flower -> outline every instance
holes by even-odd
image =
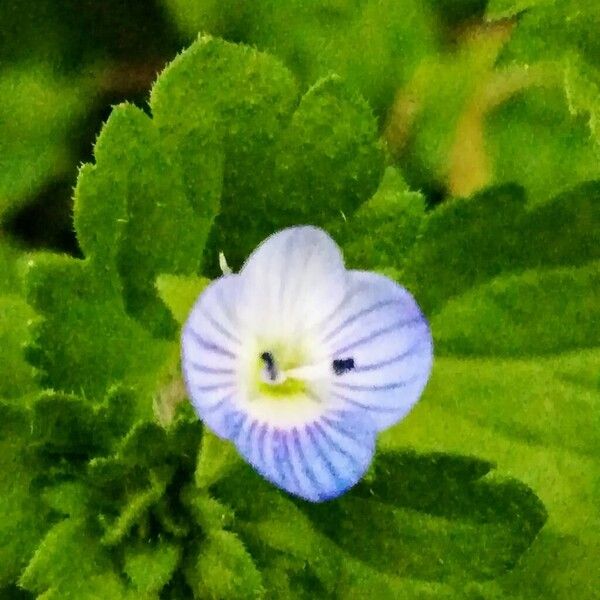
[[[290,493],[315,502],[338,497],[361,479],[373,457],[377,433],[403,418],[419,398],[430,374],[432,359],[432,344],[429,326],[411,295],[394,281],[379,274],[345,269],[340,249],[324,231],[309,225],[285,229],[264,240],[247,260],[239,274],[227,274],[211,283],[199,297],[186,323],[182,335],[182,367],[187,388],[196,413],[214,433],[234,443],[241,455],[265,478]]]

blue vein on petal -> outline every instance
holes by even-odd
[[[382,308],[395,304],[401,304],[400,299],[389,299],[387,300],[380,301],[367,308],[360,310],[347,318],[332,331],[331,331],[324,336],[324,341],[329,341],[333,338],[346,327],[350,325],[357,320],[370,314]]]
[[[216,329],[229,340],[241,346],[241,341],[233,334],[227,329],[216,319],[209,313],[204,311],[200,311],[202,316],[206,318],[211,324]]]
[[[405,351],[388,359],[379,362],[361,366],[356,364],[352,372],[355,373],[366,372],[379,369],[397,362],[399,362],[415,354],[419,346],[423,343],[423,339],[418,339],[414,344]]]
[[[235,441],[239,435],[243,426],[243,425],[247,418],[246,414],[240,411],[234,411],[226,415],[228,419],[239,417],[236,423],[232,421],[232,427],[230,431],[229,439]]]
[[[334,381],[335,387],[346,389],[352,391],[369,391],[373,392],[384,391],[388,391],[405,387],[412,384],[420,378],[420,373],[408,379],[401,381],[378,385],[357,385]]]
[[[339,445],[325,430],[320,423],[316,422],[314,427],[320,432],[322,437],[329,445],[332,448],[337,452],[346,457],[354,466],[354,467],[358,472],[360,469],[360,465],[355,457],[350,453]]]
[[[328,425],[332,429],[340,433],[342,436],[347,438],[352,441],[357,442],[355,432],[352,431],[343,426],[345,422],[337,420],[333,420],[325,416],[321,417],[322,421]]]
[[[225,396],[215,403],[209,406],[202,406],[201,411],[204,414],[208,414],[213,412],[221,407],[221,406],[232,398],[235,392],[233,392]]]
[[[228,319],[230,321],[235,325],[237,325],[237,319],[233,315],[228,304],[225,300],[223,293],[222,287],[220,286],[217,291],[217,294],[219,298],[222,309],[225,315]]]
[[[227,350],[221,346],[212,342],[209,342],[204,339],[194,329],[190,328],[188,330],[196,342],[201,346],[207,350],[220,355],[225,356],[232,359],[236,358],[235,354]]]
[[[403,408],[398,406],[392,407],[385,407],[381,406],[373,405],[353,399],[343,395],[336,392],[332,392],[332,395],[343,401],[362,409],[369,410],[376,412],[383,413],[396,413]]]
[[[308,463],[301,443],[299,433],[296,427],[292,427],[292,434],[293,442],[295,446],[298,458],[298,461],[303,474],[313,486],[319,498],[323,495],[318,491],[322,488],[322,484],[319,483]]]
[[[422,317],[418,317],[407,320],[400,320],[387,327],[376,330],[368,335],[358,339],[353,342],[335,350],[333,354],[336,356],[343,354],[375,339],[380,336],[400,328],[418,324],[423,322]]]
[[[326,453],[318,442],[314,433],[310,425],[305,427],[306,432],[310,439],[318,455],[323,461],[334,480],[337,488],[342,488],[346,485],[345,481],[341,478],[339,473],[329,459]],[[316,423],[312,424],[316,426]]]
[[[240,450],[249,460],[254,457],[254,448],[252,443],[252,439],[253,433],[258,423],[255,418],[251,423],[245,435],[243,440],[238,440],[238,446]]]
[[[258,435],[258,440],[257,442],[259,459],[259,463],[263,472],[266,472],[265,466],[264,451],[265,436],[268,429],[268,424],[264,423]]]
[[[344,296],[336,307],[325,317],[321,319],[318,323],[311,327],[311,331],[315,330],[319,330],[332,318],[339,312],[341,308],[351,300],[357,293],[356,289],[352,288],[346,292]]]
[[[281,440],[282,433],[279,429],[274,429],[271,437],[273,465],[281,485],[287,489],[286,483],[289,478],[284,469],[285,463],[283,456],[282,458],[283,450],[283,446]]]
[[[283,438],[283,445],[285,450],[286,464],[288,465],[288,469],[296,489],[299,493],[303,493],[303,489],[297,474],[294,468],[294,465],[291,459],[291,456],[289,444],[289,432],[284,433],[286,434],[282,434]]]
[[[229,387],[232,387],[236,385],[235,381],[228,382],[221,382],[216,384],[206,385],[193,385],[192,388],[201,392],[208,392],[217,390]]]
[[[189,366],[194,370],[198,372],[209,374],[228,374],[232,375],[235,373],[235,369],[219,368],[215,368],[204,365],[191,361]]]

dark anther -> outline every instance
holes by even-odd
[[[263,352],[260,357],[264,361],[269,378],[271,381],[275,381],[277,378],[277,372],[273,355],[269,352]]]
[[[355,366],[353,358],[347,358],[345,359],[334,359],[332,365],[334,371],[336,375],[342,375],[354,369]]]

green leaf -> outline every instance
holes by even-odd
[[[507,178],[517,176],[528,179],[547,196],[549,191],[557,191],[556,182],[562,185],[599,176],[600,137],[598,128],[600,76],[599,64],[600,48],[595,33],[600,25],[599,11],[595,5],[574,0],[556,1],[549,0],[525,1],[496,0],[488,5],[487,16],[491,20],[518,14],[513,32],[502,53],[501,60],[503,64],[521,64],[527,70],[538,65],[546,65],[546,85],[553,86],[555,90],[532,90],[494,117],[493,132],[500,137],[495,143],[499,153],[500,176]],[[510,150],[518,149],[512,158],[505,155],[508,146],[505,133],[508,120],[512,120]]]
[[[24,346],[28,338],[28,324],[35,314],[24,300],[14,294],[9,295],[0,295],[0,398],[14,398],[21,397],[35,390],[32,368],[25,362],[24,353]]]
[[[253,3],[251,7],[237,1],[222,3],[211,1],[192,3],[185,0],[165,0],[165,4],[182,32],[190,39],[200,30],[231,39],[243,40],[280,57],[294,72],[305,88],[321,77],[337,73],[350,83],[351,87],[360,91],[381,114],[388,106],[397,86],[405,80],[422,57],[432,51],[435,41],[434,22],[426,6],[414,0],[392,1],[388,0],[334,1],[308,3],[294,0],[283,3],[270,0],[263,0]]]
[[[139,421],[118,444],[112,444],[112,454],[92,458],[83,479],[91,492],[88,504],[88,516],[99,521],[103,532],[102,543],[109,546],[121,545],[132,536],[141,542],[149,537],[158,527],[162,534],[184,539],[190,532],[194,523],[179,499],[180,490],[192,480],[201,431],[197,418],[189,419],[185,411],[178,411],[167,429],[151,421]]]
[[[491,20],[510,18],[529,9],[546,4],[551,4],[554,0],[489,0],[486,10],[486,17]]]
[[[152,113],[159,127],[165,129],[172,128],[177,131],[184,123],[204,123],[207,130],[214,126],[218,127],[225,140],[226,150],[240,156],[246,156],[258,141],[267,142],[290,114],[295,98],[295,87],[290,73],[276,59],[246,46],[232,44],[204,35],[169,64],[152,89],[151,102]],[[235,143],[243,140],[247,141],[245,147],[234,147],[244,145]]]
[[[241,541],[233,532],[223,531],[210,531],[200,545],[198,553],[187,568],[186,575],[188,583],[192,588],[196,597],[213,599],[226,598],[233,600],[237,599],[258,598],[263,596],[263,591],[260,573]]]
[[[0,399],[12,399],[25,401],[26,396],[36,391],[37,387],[35,383],[33,369],[25,362],[24,348],[29,339],[28,325],[33,318],[35,313],[27,304],[21,296],[22,292],[22,276],[25,260],[23,254],[15,247],[8,243],[0,235]]]
[[[534,493],[526,486],[514,480],[479,478],[489,470],[490,465],[465,457],[408,452],[399,454],[383,454],[379,456],[375,480],[372,484],[361,486],[334,505],[317,505],[305,507],[311,520],[347,553],[378,570],[392,575],[430,581],[467,580],[485,580],[509,570],[529,546],[546,519],[544,507]],[[369,524],[369,528],[358,528],[354,525],[360,514]]]
[[[438,406],[455,411],[458,416],[522,442],[540,445],[548,444],[557,448],[592,456],[598,456],[597,433],[600,420],[595,407],[600,399],[599,389],[582,385],[580,380],[563,372],[571,362],[596,361],[600,351],[596,349],[536,358],[520,359],[481,357],[470,358],[456,357],[438,357],[431,382],[424,403],[434,409]]]
[[[178,130],[182,123],[201,123],[204,130],[218,134],[222,140],[225,154],[225,166],[221,199],[221,211],[205,255],[206,264],[214,271],[219,250],[223,251],[236,268],[263,235],[264,225],[261,221],[264,191],[264,174],[272,169],[272,153],[277,133],[288,119],[296,100],[296,87],[290,72],[274,58],[248,47],[231,44],[205,36],[200,38],[169,65],[152,89],[151,106],[158,127],[165,131]]]
[[[390,110],[384,135],[394,156],[398,159],[411,187],[421,189],[434,198],[445,195],[458,196],[469,194],[491,182],[485,142],[481,129],[482,120],[488,109],[488,102],[496,101],[496,90],[492,84],[496,59],[506,37],[506,31],[501,27],[479,31],[475,25],[468,35],[458,36],[453,52],[440,52],[427,57],[419,64],[411,78],[397,93],[394,103]]]
[[[208,494],[206,491],[194,486],[188,488],[183,492],[182,499],[186,506],[189,510],[197,524],[201,527],[203,531],[220,530],[231,525],[234,520],[233,510]]]
[[[383,583],[387,577],[451,583],[485,580],[505,573],[529,546],[546,519],[544,507],[528,487],[513,479],[486,476],[492,467],[490,463],[466,457],[404,451],[377,455],[373,479],[362,483],[334,502],[314,504],[299,501],[292,503],[246,467],[240,467],[214,488],[219,497],[233,503],[236,513],[235,527],[255,556],[268,563],[273,557],[274,550],[299,559],[301,569],[309,568],[326,590],[331,591],[349,583],[359,571]],[[240,486],[247,492],[239,495]]]
[[[87,507],[90,497],[90,491],[82,481],[71,480],[67,480],[52,486],[44,490],[43,498],[46,505],[59,514],[70,517],[79,518],[85,517]]]
[[[525,64],[540,60],[561,60],[569,55],[578,54],[597,68],[600,45],[595,34],[600,24],[600,17],[596,6],[592,3],[581,2],[577,0],[493,0],[488,6],[486,16],[490,19],[503,18],[519,13],[515,29],[504,51],[505,60],[519,61]]]
[[[594,233],[600,226],[599,194],[600,186],[596,181],[572,189],[533,209],[526,209],[523,191],[515,186],[503,186],[488,189],[469,198],[455,200],[430,213],[424,221],[420,235],[407,260],[403,275],[405,284],[412,290],[426,314],[436,311],[450,298],[503,272],[518,271],[540,266],[578,265],[600,257]]]
[[[585,116],[588,120],[588,125],[598,144],[600,144],[600,81],[598,78],[598,74],[593,72],[591,68],[582,61],[575,58],[571,57],[567,64],[565,75],[565,86],[569,109],[572,114]]]
[[[101,541],[103,545],[113,546],[121,542],[136,524],[140,524],[144,518],[148,510],[160,500],[164,493],[167,485],[172,474],[169,468],[159,470],[150,470],[147,488],[129,493],[118,515],[112,518],[102,514],[99,519],[104,531]]]
[[[98,436],[97,424],[94,412],[89,404],[74,396],[51,392],[45,392],[35,401],[31,426],[34,443],[43,448],[46,452],[56,455],[80,455],[84,457],[93,453],[103,446],[105,434]]]
[[[34,323],[32,344],[28,352],[28,359],[41,371],[40,376],[44,386],[71,393],[82,394],[91,399],[101,399],[112,385],[121,382],[138,386],[142,389],[152,389],[161,375],[160,369],[169,354],[169,344],[155,339],[125,312],[120,295],[101,274],[105,270],[93,264],[57,256],[40,256],[33,261],[27,276],[27,299],[43,318]],[[151,414],[151,401],[139,407],[142,414]]]
[[[191,125],[176,135],[160,133],[154,122],[140,110],[130,105],[121,105],[114,110],[97,142],[95,150],[96,164],[81,171],[76,194],[75,220],[80,241],[85,252],[96,260],[115,262],[120,278],[126,310],[151,329],[159,333],[169,332],[169,314],[157,297],[154,282],[159,273],[193,274],[199,269],[201,256],[212,220],[217,210],[220,184],[221,157],[217,143],[205,148],[208,136],[200,134],[195,147],[190,145]],[[212,164],[203,164],[205,176],[201,181],[188,181],[189,172],[198,165],[191,161],[184,163],[178,147],[185,142],[187,152],[202,152],[215,157]],[[156,244],[157,233],[165,243]]]
[[[62,176],[69,172],[74,159],[70,145],[70,139],[74,124],[81,120],[89,102],[92,91],[90,83],[58,75],[49,63],[5,64],[0,80],[0,221],[8,213],[32,198],[51,179]]]
[[[324,223],[344,210],[350,212],[374,192],[381,175],[382,159],[375,120],[365,101],[335,77],[324,79],[308,91],[293,114],[296,92],[290,73],[272,58],[245,47],[238,47],[208,38],[201,39],[168,68],[153,90],[151,102],[156,121],[165,129],[174,127],[173,114],[207,124],[223,136],[226,166],[223,181],[222,208],[205,255],[208,271],[217,275],[216,260],[220,251],[224,252],[233,268],[238,268],[253,248],[268,234],[291,223],[304,222]],[[176,112],[165,108],[165,98],[176,84],[186,92],[180,95]],[[266,180],[264,173],[272,173]]]
[[[122,441],[117,454],[119,461],[126,465],[133,466],[152,467],[164,463],[164,459],[168,449],[167,444],[167,434],[164,428],[154,422],[148,421],[143,421],[135,424]]]
[[[48,512],[40,502],[34,479],[41,473],[30,450],[28,436],[30,425],[30,414],[24,409],[9,403],[0,403],[0,589],[15,581],[30,557],[48,525]]]
[[[155,545],[141,544],[133,546],[128,546],[125,551],[124,562],[124,570],[140,594],[146,594],[158,592],[168,583],[177,567],[180,557],[180,550],[177,546],[164,542],[159,542]]]
[[[45,461],[50,468],[56,463],[69,463],[80,467],[93,456],[110,452],[114,446],[129,429],[133,420],[136,400],[133,395],[125,390],[113,389],[102,404],[93,407],[83,398],[58,392],[46,391],[35,398],[32,404],[32,416],[30,429],[31,443],[39,458]]]
[[[567,351],[571,349],[600,346],[600,309],[597,300],[600,294],[600,263],[596,262],[577,269],[567,268],[529,271],[522,274],[501,276],[450,301],[431,321],[438,353],[464,355],[489,355],[506,356],[543,354]]]
[[[126,600],[138,597],[136,593],[127,589],[125,582],[115,573],[110,556],[97,542],[97,538],[85,523],[80,520],[71,518],[60,522],[52,527],[44,539],[21,577],[20,585],[29,591],[42,595],[45,599],[74,598],[85,600],[98,600],[109,597],[118,600]]]
[[[16,294],[20,292],[22,287],[21,278],[21,263],[19,260],[21,254],[18,249],[6,241],[3,236],[0,236],[0,293],[5,294]]]
[[[160,298],[169,309],[177,322],[181,325],[185,322],[194,304],[202,292],[208,284],[209,280],[203,277],[188,277],[172,275],[159,275],[156,281],[156,287]]]
[[[415,242],[422,221],[425,215],[424,197],[419,193],[409,191],[399,172],[392,167],[388,167],[377,191],[372,198],[363,204],[350,218],[328,224],[330,229],[342,247],[346,264],[349,268],[374,269],[381,270],[389,268],[400,269],[410,249]]]
[[[380,145],[377,139],[377,126],[368,104],[337,77],[329,77],[318,82],[305,94],[279,142],[275,168],[270,184],[272,188],[267,195],[266,210],[274,230],[295,224],[309,222],[320,226],[341,213],[350,214],[374,192],[382,174],[382,157]]]
[[[31,362],[41,370],[44,385],[69,392],[83,393],[92,398],[102,396],[111,385],[121,381],[151,392],[170,369],[174,348],[150,335],[173,336],[177,326],[157,294],[154,281],[159,274],[194,275],[200,268],[204,244],[217,209],[222,170],[222,154],[218,128],[183,110],[179,91],[190,81],[184,69],[169,68],[158,80],[152,102],[157,114],[152,119],[133,106],[123,105],[115,109],[98,139],[95,150],[96,165],[84,165],[79,176],[75,196],[75,222],[78,239],[86,256],[85,261],[54,257],[38,257],[28,275],[28,297],[43,319],[34,327],[35,339],[30,352]],[[208,57],[197,56],[200,42],[178,61],[202,69],[196,62]],[[232,58],[245,52],[231,46]],[[147,402],[141,413],[148,414],[151,404]]]
[[[569,108],[564,88],[534,87],[514,96],[488,115],[486,123],[487,148],[493,164],[493,179],[499,183],[517,181],[527,189],[531,202],[542,202],[558,192],[580,182],[600,178],[600,144],[590,133],[588,122],[589,118],[579,103],[583,114],[576,116]],[[575,101],[586,99],[576,92]]]
[[[221,479],[233,468],[238,465],[240,460],[235,446],[229,442],[221,439],[207,429],[203,429],[202,444],[200,450],[195,476],[195,481],[198,488],[205,490]]]
[[[578,378],[566,374],[589,368],[598,361],[598,351],[594,350],[544,359],[436,358],[433,375],[422,400],[405,421],[382,435],[381,444],[384,449],[402,449],[410,445],[421,451],[464,453],[495,461],[499,472],[509,473],[533,488],[548,511],[548,522],[542,533],[512,572],[508,572],[496,581],[510,586],[509,597],[524,589],[523,598],[548,593],[549,597],[569,597],[573,579],[577,579],[581,589],[591,592],[598,584],[591,558],[597,549],[597,539],[593,532],[600,520],[595,500],[598,476],[597,445],[599,387],[590,388]],[[546,569],[550,555],[554,566],[552,573]]]

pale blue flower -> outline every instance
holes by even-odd
[[[379,274],[345,269],[340,249],[325,232],[312,226],[288,228],[269,237],[252,253],[239,274],[228,274],[216,280],[200,295],[183,330],[182,363],[186,383],[193,406],[208,428],[235,444],[241,455],[265,478],[290,493],[314,502],[335,498],[357,483],[372,461],[377,433],[401,420],[418,400],[428,379],[432,362],[432,344],[429,326],[411,295],[395,282]]]

